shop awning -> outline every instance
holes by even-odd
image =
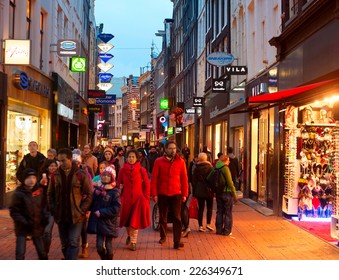
[[[257,104],[274,103],[278,103],[283,101],[286,99],[296,96],[300,94],[319,87],[330,83],[339,80],[339,78],[335,78],[337,79],[333,79],[320,82],[306,85],[298,87],[285,90],[279,91],[272,93],[268,93],[256,96],[253,96],[249,97],[248,102],[249,106]]]

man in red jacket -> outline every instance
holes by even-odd
[[[152,173],[151,182],[151,195],[154,201],[158,202],[159,210],[160,238],[159,243],[162,244],[166,241],[167,231],[167,221],[168,211],[170,211],[173,217],[173,231],[174,249],[178,249],[185,246],[180,240],[181,236],[182,225],[181,218],[181,206],[182,202],[185,202],[188,195],[188,180],[185,161],[176,153],[178,147],[174,141],[167,141],[165,145],[165,151],[164,155],[155,161]]]

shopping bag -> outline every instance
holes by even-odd
[[[198,202],[197,198],[193,197],[192,197],[189,207],[189,218],[192,219],[198,219]]]

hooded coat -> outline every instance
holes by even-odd
[[[199,198],[206,198],[214,195],[209,191],[208,184],[206,180],[207,177],[212,170],[213,168],[210,162],[206,161],[207,162],[198,162],[196,163],[196,167],[193,172],[192,178],[193,192],[193,196]]]
[[[120,224],[120,227],[129,226],[138,229],[142,229],[146,228],[150,226],[150,183],[148,177],[147,171],[141,166],[139,161],[134,164],[125,163],[119,172],[118,185],[119,187],[123,183],[123,188],[121,194]]]

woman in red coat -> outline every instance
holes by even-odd
[[[127,161],[123,166],[119,172],[118,185],[122,187],[120,217],[120,227],[126,227],[128,236],[126,240],[126,243],[132,251],[136,251],[136,246],[138,231],[138,229],[143,229],[150,226],[150,184],[146,169],[140,166],[140,162],[137,161],[137,150],[129,150],[126,155]]]

